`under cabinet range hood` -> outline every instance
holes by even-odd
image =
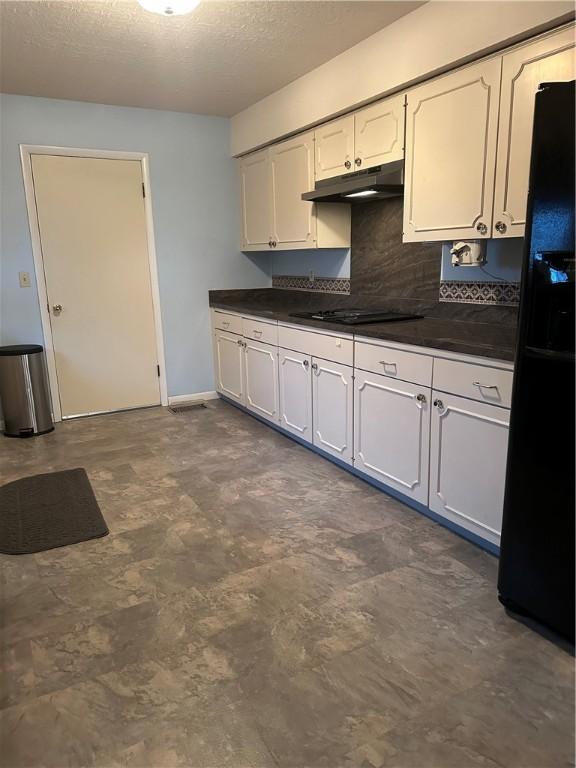
[[[401,159],[389,163],[327,179],[316,181],[314,190],[302,194],[302,200],[314,202],[327,202],[356,203],[399,196],[403,196],[403,179],[404,163]]]

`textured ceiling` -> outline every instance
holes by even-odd
[[[146,12],[133,0],[75,0],[0,0],[0,88],[3,92],[218,115],[231,115],[266,96],[423,4],[414,2],[284,0],[204,1],[191,15],[168,18]]]

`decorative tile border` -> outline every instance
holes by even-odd
[[[316,277],[312,282],[307,276],[272,276],[272,287],[290,290],[302,290],[312,292],[317,292],[339,294],[350,294],[350,278],[338,278]]]
[[[441,281],[439,301],[444,302],[454,302],[489,305],[510,306],[518,306],[520,297],[520,283],[496,282]]]

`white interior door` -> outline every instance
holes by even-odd
[[[313,441],[314,445],[347,463],[352,463],[353,445],[353,369],[348,366],[315,358],[312,363],[313,375]]]
[[[307,355],[280,348],[279,353],[280,420],[281,426],[287,430],[308,442],[312,442],[312,405],[311,358]]]
[[[44,270],[48,298],[62,417],[160,404],[159,374],[141,165],[140,161],[45,155],[32,155],[31,160]]]

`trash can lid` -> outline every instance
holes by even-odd
[[[43,347],[39,345],[21,344],[23,345],[18,345],[0,346],[0,356],[11,356],[35,354],[43,351]]]

